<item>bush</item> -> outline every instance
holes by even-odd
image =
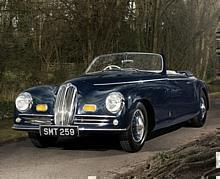
[[[13,111],[14,106],[14,102],[8,101],[10,102],[2,102],[1,100],[0,105],[0,120],[12,118],[13,117],[13,113],[14,109]]]

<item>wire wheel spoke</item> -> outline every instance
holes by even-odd
[[[206,106],[205,101],[203,97],[201,97],[200,102],[200,108],[202,116],[202,118],[203,120],[206,114]]]
[[[132,136],[134,141],[137,142],[141,142],[144,136],[145,130],[144,116],[141,110],[137,109],[134,113],[133,115],[132,122]]]

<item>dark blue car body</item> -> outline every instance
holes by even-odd
[[[66,83],[70,83],[77,87],[77,103],[76,111],[72,125],[77,126],[79,130],[79,135],[85,132],[120,132],[128,130],[131,120],[128,116],[129,112],[133,109],[138,102],[140,102],[144,105],[148,112],[149,128],[150,132],[156,130],[189,120],[197,116],[200,112],[200,101],[201,93],[205,94],[206,99],[208,103],[208,94],[206,86],[203,81],[199,80],[188,72],[177,72],[167,74],[165,67],[161,73],[154,73],[139,71],[107,71],[83,75],[77,78],[64,82]],[[54,106],[59,86],[37,86],[24,91],[32,94],[33,102],[32,108],[28,111],[23,113],[15,109],[13,129],[28,131],[39,131],[39,125],[54,125]],[[117,91],[124,95],[124,107],[121,112],[121,113],[114,115],[107,110],[105,106],[105,100],[108,94]],[[82,109],[85,104],[96,104],[97,108],[96,112],[85,112]],[[48,104],[48,110],[45,112],[37,112],[35,109],[37,104],[43,104]],[[118,125],[113,125],[112,121],[116,118],[119,122]],[[18,124],[15,119],[19,117],[21,119]]]

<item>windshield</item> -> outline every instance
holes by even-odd
[[[95,58],[87,69],[85,73],[91,73],[105,71],[132,70],[143,71],[159,73],[162,72],[163,68],[163,63],[162,56],[158,54],[150,53],[117,53],[119,54],[115,54],[103,55]]]

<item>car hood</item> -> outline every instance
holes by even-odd
[[[106,71],[108,72],[103,72],[90,74],[84,75],[74,79],[67,81],[68,82],[69,82],[76,85],[76,86],[80,86],[80,84],[85,83],[92,85],[99,84],[120,83],[143,80],[146,80],[157,79],[161,77],[161,74],[152,73],[132,71]]]
[[[78,105],[77,103],[78,109],[77,114],[85,114],[81,107],[85,104],[97,104],[97,109],[96,114],[104,114],[108,113],[104,107],[103,109],[103,104],[105,104],[105,100],[108,94],[114,91],[118,91],[122,93],[125,97],[132,93],[132,91],[136,90],[136,84],[127,85],[126,82],[156,79],[161,78],[161,74],[156,74],[143,72],[125,71],[111,71],[105,72],[89,74],[78,77],[65,82],[66,83],[71,83],[77,87],[77,97]],[[33,109],[28,112],[31,113],[36,113],[35,108],[35,104],[44,104],[44,103],[48,104],[48,114],[53,114],[53,110],[56,96],[59,86],[37,86],[24,91],[31,93],[34,100]],[[108,84],[103,86],[94,84]],[[121,82],[124,82],[125,84],[120,85]],[[117,83],[117,85],[112,84],[110,83]]]

